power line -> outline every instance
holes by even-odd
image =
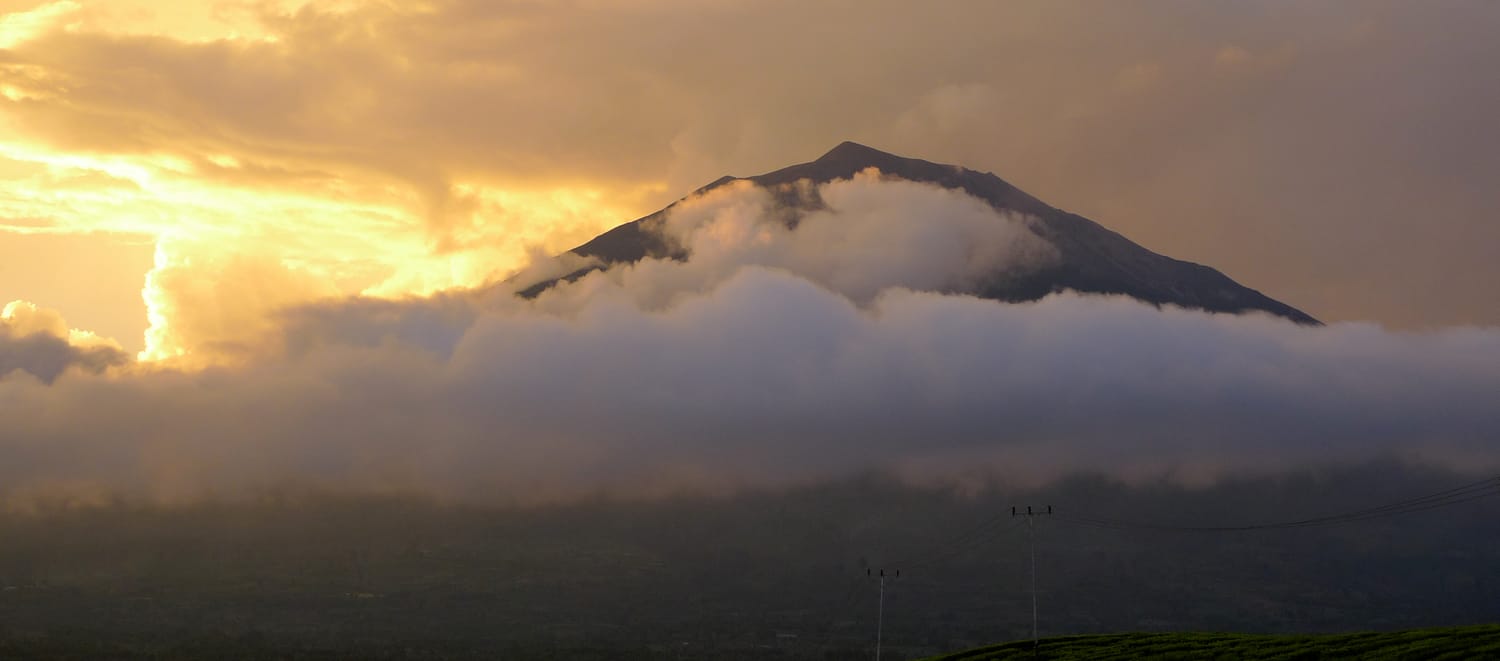
[[[1454,488],[1381,506],[1324,516],[1296,520],[1233,526],[1185,526],[1081,515],[1056,515],[1064,522],[1090,527],[1123,530],[1140,530],[1164,532],[1238,532],[1336,525],[1417,512],[1456,505],[1500,494],[1500,475]],[[942,541],[934,543],[923,551],[884,564],[888,567],[898,567],[909,571],[937,564],[991,539],[1005,531],[1004,522],[1013,518],[1007,511],[983,519],[978,523]]]
[[[1065,522],[1083,526],[1106,529],[1188,533],[1216,533],[1287,529],[1341,525],[1448,507],[1500,495],[1500,475],[1442,491],[1374,507],[1303,519],[1233,526],[1184,526],[1079,515],[1054,514],[1052,507],[1027,507],[1024,512],[1018,507],[990,516],[920,553],[886,564],[887,569],[867,569],[867,577],[880,579],[877,619],[876,660],[880,658],[883,641],[884,588],[886,579],[898,577],[903,569],[908,571],[936,564],[1007,532],[1004,522],[1009,520],[1011,530],[1024,522],[1028,530],[1033,626],[1033,655],[1039,654],[1039,614],[1036,583],[1035,521],[1037,517],[1053,515]],[[852,587],[845,600],[852,600],[857,591]]]
[[[979,522],[948,538],[928,545],[925,549],[894,561],[886,562],[884,566],[910,570],[927,567],[941,562],[990,539],[1000,533],[1005,532],[1006,522],[1017,524],[1007,512],[1001,512],[984,518]]]
[[[838,626],[840,619],[839,614],[848,612],[852,609],[858,595],[860,587],[866,584],[864,577],[854,577],[849,577],[848,589],[840,603],[832,612],[833,616],[828,625],[823,631],[818,648],[819,657],[825,656],[832,646],[835,639],[835,630]]]
[[[1059,515],[1059,519],[1069,523],[1090,527],[1124,530],[1139,530],[1163,532],[1208,533],[1238,532],[1328,526],[1364,521],[1452,506],[1500,494],[1500,477],[1493,477],[1454,488],[1377,507],[1305,519],[1235,526],[1186,526],[1086,516]]]
[[[1021,526],[1023,522],[1016,520],[1007,526],[1001,525],[991,525],[986,527],[984,531],[965,542],[944,548],[937,548],[915,561],[901,566],[908,569],[921,569],[941,563],[989,541],[994,541],[1003,534],[1008,533]]]

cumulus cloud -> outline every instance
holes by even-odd
[[[274,313],[285,307],[339,294],[333,283],[263,255],[238,253],[164,240],[157,245],[154,268],[148,275],[143,292],[152,324],[147,333],[147,348],[142,358],[189,366],[241,362],[253,356],[278,330]]]
[[[1199,481],[1227,473],[1268,472],[1391,455],[1468,470],[1500,467],[1500,329],[1466,328],[1411,334],[1350,322],[1310,328],[1267,316],[1231,316],[1144,305],[1128,299],[1058,294],[1034,303],[1004,304],[940,290],[978,268],[1022,265],[1039,254],[1022,218],[1000,216],[935,188],[882,180],[872,174],[817,190],[825,204],[786,229],[787,211],[753,188],[733,187],[684,204],[663,225],[694,247],[685,261],[649,259],[560,284],[532,301],[512,297],[448,296],[414,300],[330,302],[285,314],[283,342],[243,367],[187,372],[140,370],[124,375],[66,374],[47,387],[29,379],[0,379],[0,403],[8,413],[0,439],[0,488],[10,503],[113,495],[168,502],[212,495],[231,498],[285,486],[354,490],[407,490],[474,502],[528,503],[603,493],[629,497],[798,484],[876,469],[933,481],[980,475],[1035,481],[1078,471]],[[878,250],[895,208],[906,214],[912,253]],[[957,250],[953,236],[989,243]]]
[[[6,304],[0,312],[0,379],[14,372],[25,372],[44,383],[50,383],[71,368],[98,374],[111,367],[128,364],[129,358],[114,340],[100,337],[87,331],[70,328],[60,313],[55,310],[38,307],[30,302],[18,300]]]

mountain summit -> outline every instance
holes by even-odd
[[[843,142],[816,160],[745,178],[726,176],[695,191],[695,196],[741,179],[775,191],[804,180],[816,185],[847,178],[873,167],[884,176],[926,183],[966,193],[999,211],[1023,214],[1037,219],[1031,228],[1059,251],[1058,261],[1021,279],[1004,279],[967,293],[990,299],[1012,302],[1035,300],[1057,291],[1125,295],[1148,303],[1225,313],[1265,312],[1302,324],[1320,324],[1312,316],[1241,285],[1213,268],[1157,254],[1086,218],[1052,207],[992,174],[954,166],[898,156],[853,142]],[[604,266],[634,262],[644,258],[685,258],[658,230],[670,207],[615,228],[569,251],[575,255],[594,259]],[[559,281],[548,280],[521,291],[520,295],[532,298]],[[591,266],[560,279],[572,281],[601,266]],[[793,198],[788,204],[806,204]]]

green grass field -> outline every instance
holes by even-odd
[[[1461,627],[1420,629],[1401,631],[1319,635],[1266,635],[1219,633],[1138,633],[1068,636],[1042,639],[1038,658],[1077,660],[1153,659],[1315,660],[1320,659],[1405,660],[1447,660],[1500,659],[1500,624]],[[1019,641],[936,657],[932,661],[993,661],[1032,658],[1032,641]]]

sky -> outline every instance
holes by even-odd
[[[1056,206],[1086,215],[1158,252],[1214,266],[1246,284],[1327,320],[1370,320],[1404,328],[1500,323],[1500,305],[1487,289],[1500,275],[1491,247],[1500,243],[1500,198],[1490,189],[1500,170],[1500,87],[1494,2],[1142,3],[1126,8],[1093,3],[532,1],[337,2],[0,0],[0,299],[33,301],[153,359],[182,355],[287,303],[357,293],[396,298],[482,283],[524,266],[530,253],[564,250],[614,225],[648,213],[725,174],[748,175],[811,159],[847,138],[903,155],[992,171]]]
[[[1058,444],[1045,462],[1099,450],[1104,426],[1138,429],[1139,471],[1208,475],[1243,458],[1262,435],[1288,432],[1262,418],[1306,422],[1301,449],[1320,457],[1391,452],[1486,466],[1497,380],[1500,180],[1500,6],[1492,2],[989,2],[650,0],[326,0],[0,0],[0,381],[10,427],[0,437],[17,489],[192,494],[233,466],[256,466],[217,483],[271,484],[289,480],[403,484],[497,497],[645,485],[794,479],[761,465],[808,445],[802,479],[867,466],[962,466],[984,439]],[[823,192],[854,233],[820,222],[787,234],[764,224],[775,203],[739,188],[676,213],[672,231],[702,249],[690,262],[611,269],[525,305],[464,293],[483,284],[573,267],[550,257],[618,224],[654,211],[725,174],[750,175],[813,159],[843,140],[994,173],[1055,206],[1087,216],[1157,252],[1207,265],[1333,325],[1321,331],[1066,295],[1014,309],[925,293],[973,276],[974,256],[943,251],[966,245],[993,246],[978,266],[1033,267],[1049,250],[1025,225],[943,192],[861,176]],[[986,334],[1037,342],[1029,383],[1079,407],[1017,409],[999,417],[960,393],[1027,391],[1013,375],[992,384],[963,367],[1019,359],[976,340]],[[859,466],[829,459],[853,442],[808,402],[870,421],[893,409],[948,432],[940,447],[914,446],[915,425],[851,427],[889,438]],[[1200,419],[1168,434],[1171,393],[1142,374],[1218,394],[1187,408]],[[501,484],[470,475],[467,464],[496,456],[525,457]],[[690,444],[719,420],[742,423],[715,451]],[[1087,342],[1140,360],[1075,364]],[[1170,348],[1205,357],[1199,371],[1179,374]],[[831,376],[776,371],[777,359],[819,366]],[[888,363],[882,351],[917,351],[930,362]],[[410,419],[345,422],[384,407]],[[803,404],[757,393],[786,388],[809,395]],[[1209,432],[1229,420],[1256,421],[1241,433]],[[488,447],[475,439],[496,428],[512,439]],[[904,252],[870,236],[917,241]],[[288,410],[280,421],[260,420],[271,405]],[[712,392],[746,409],[689,396]],[[1377,426],[1357,414],[1385,406]],[[806,422],[766,427],[757,416]],[[645,425],[642,411],[678,422]],[[771,352],[746,363],[744,346]],[[1074,324],[1123,332],[1100,337]],[[707,387],[727,378],[748,390]],[[638,355],[611,357],[616,341]]]

